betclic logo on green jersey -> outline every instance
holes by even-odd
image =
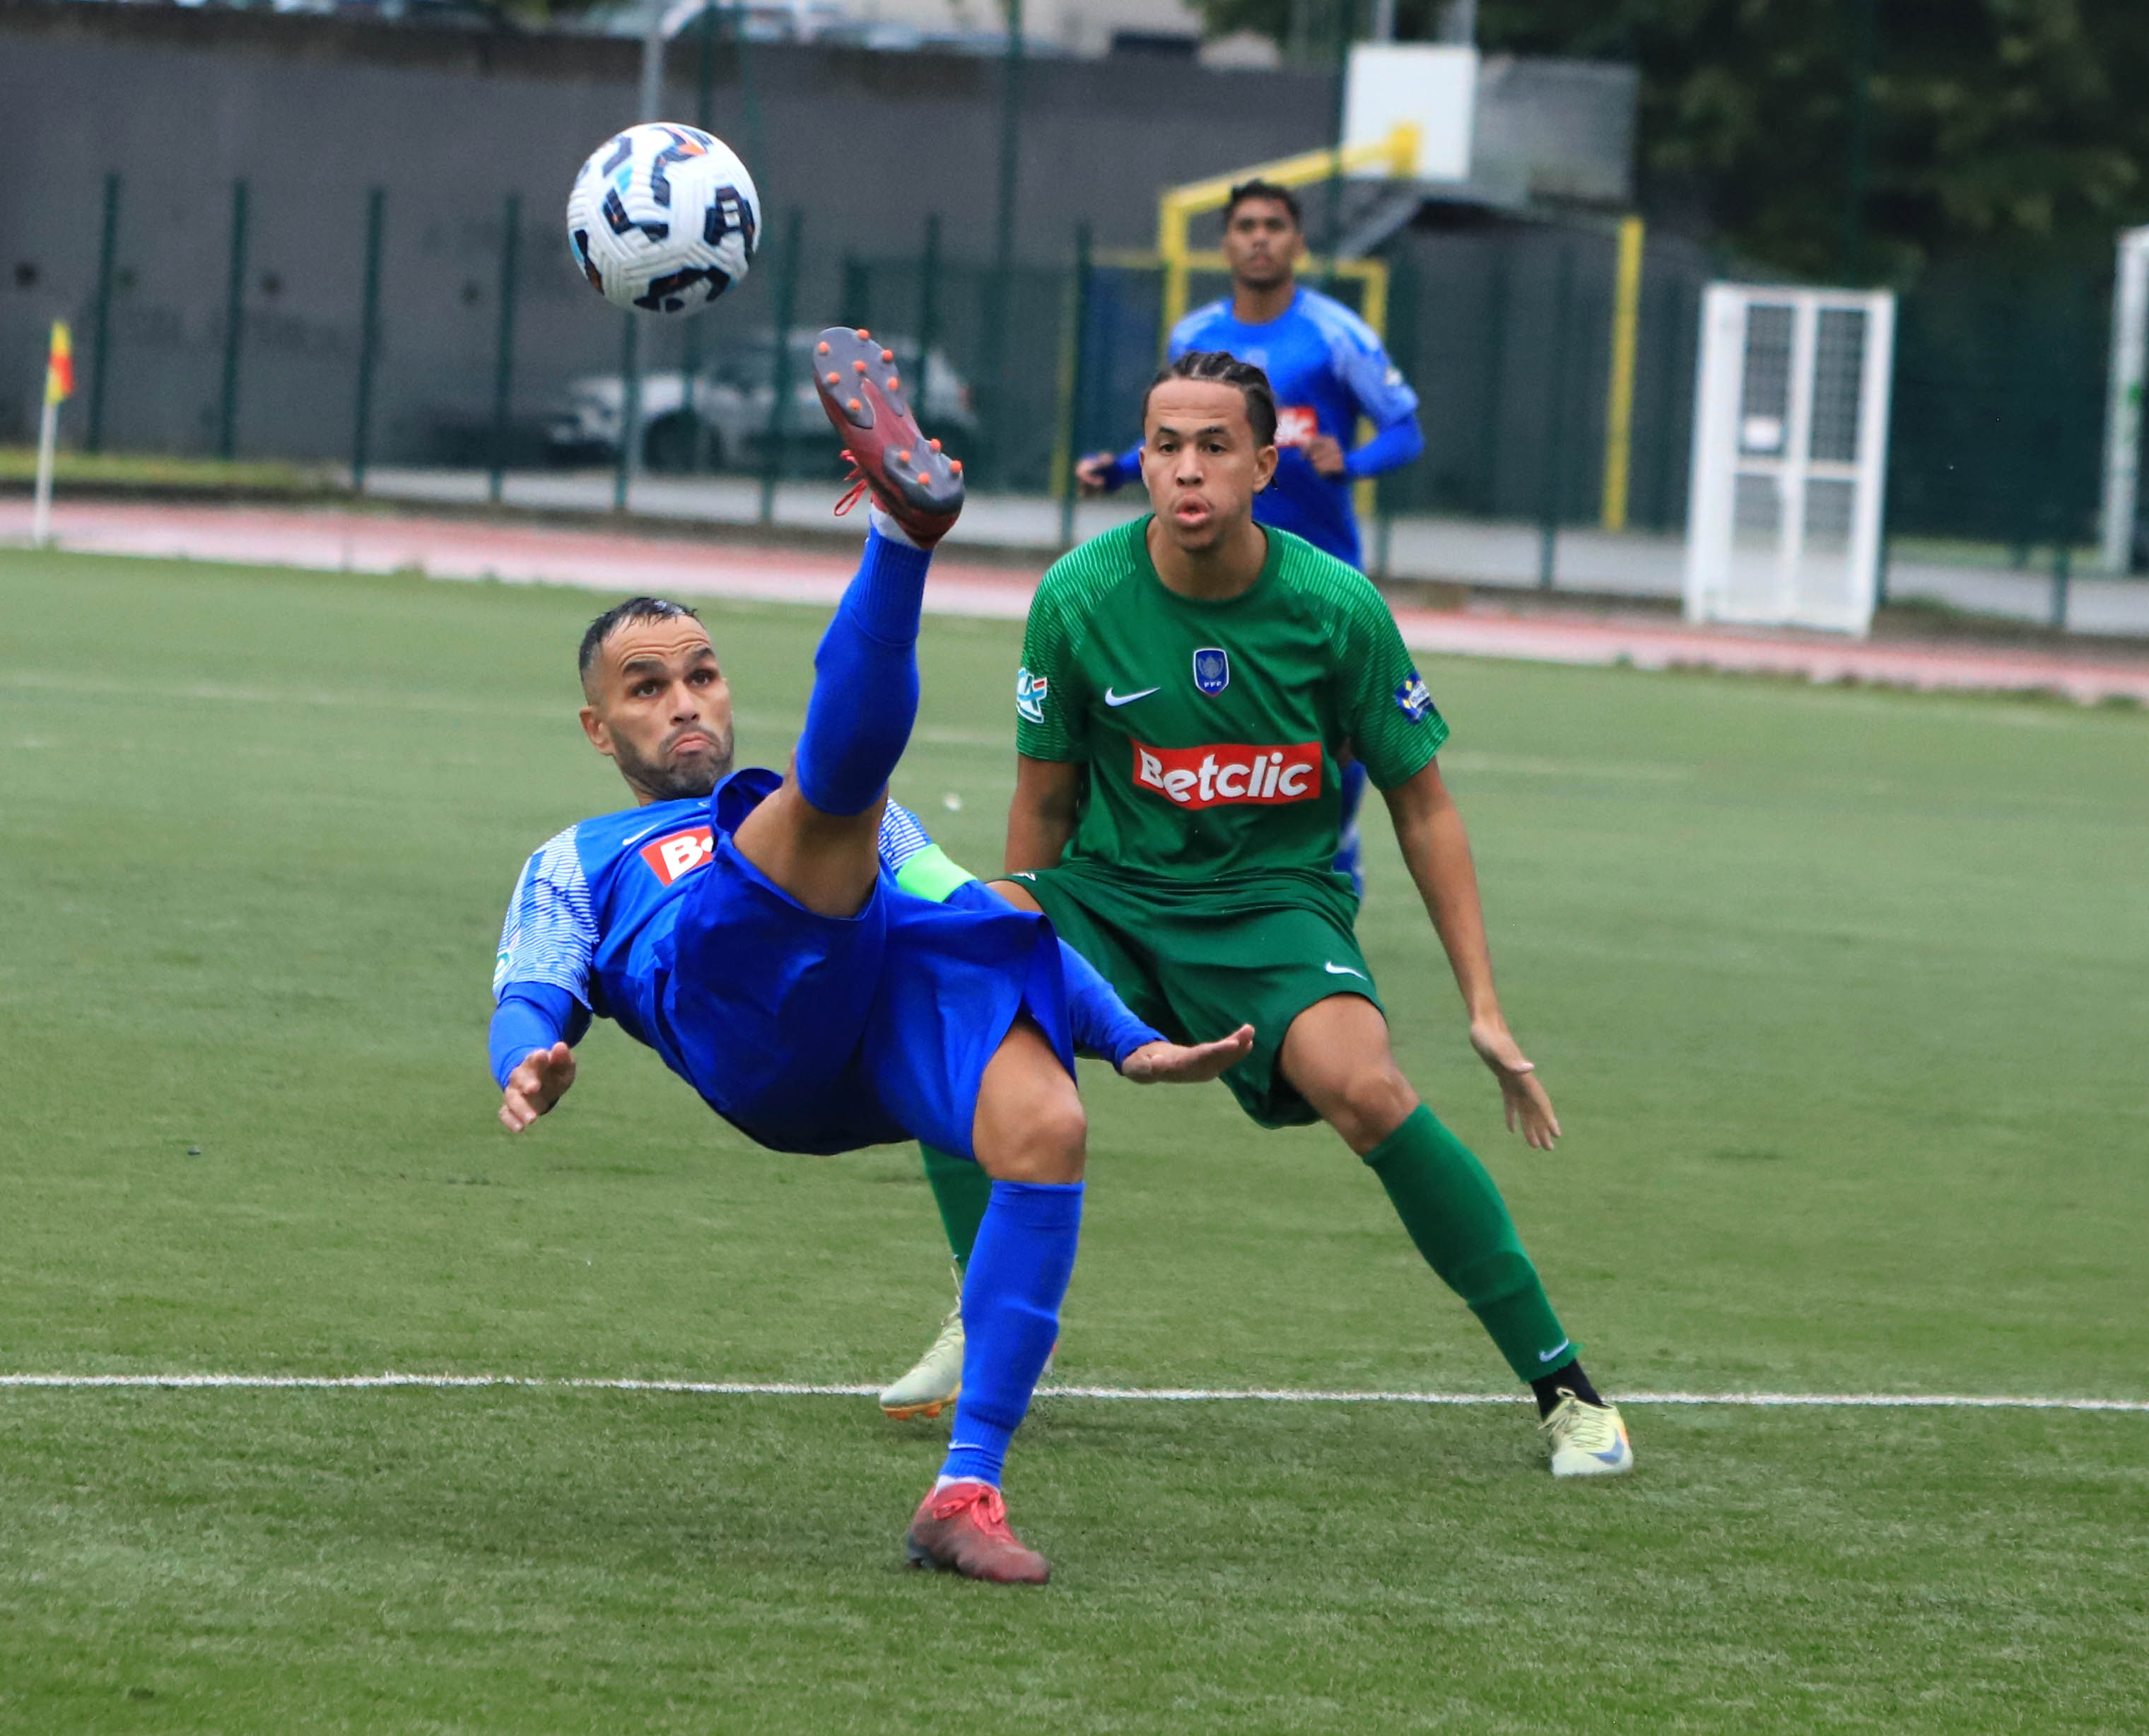
[[[1130,737],[1133,755],[1133,782],[1183,808],[1202,809],[1218,805],[1276,805],[1315,799],[1322,789],[1322,747],[1318,740],[1285,745],[1208,744],[1183,748],[1151,747]]]

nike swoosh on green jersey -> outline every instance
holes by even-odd
[[[1104,702],[1108,707],[1119,707],[1160,691],[1160,687],[1154,687],[1124,695],[1118,695],[1109,685],[1103,696]]]

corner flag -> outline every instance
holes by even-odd
[[[74,390],[74,376],[70,333],[66,321],[56,320],[53,324],[45,381],[45,402],[56,405],[71,396]]]
[[[56,320],[53,324],[45,375],[33,516],[33,543],[40,548],[50,541],[52,487],[55,459],[58,405],[73,394],[74,380],[70,334],[66,322]]]

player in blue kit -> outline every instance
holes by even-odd
[[[1296,284],[1294,269],[1306,249],[1298,199],[1289,189],[1255,179],[1231,189],[1221,247],[1232,274],[1232,294],[1187,314],[1171,330],[1169,360],[1195,351],[1220,351],[1264,370],[1277,404],[1279,458],[1273,480],[1255,501],[1256,521],[1290,531],[1355,567],[1363,565],[1351,484],[1409,463],[1424,450],[1416,394],[1392,364],[1371,328],[1339,301]],[[1140,440],[1124,452],[1094,454],[1077,464],[1077,479],[1085,494],[1107,493],[1140,479]],[[1347,446],[1361,415],[1374,424],[1374,435],[1353,450]]]
[[[1225,209],[1222,249],[1232,276],[1231,294],[1189,313],[1170,334],[1169,360],[1195,351],[1223,351],[1266,372],[1278,407],[1278,460],[1273,481],[1255,500],[1255,519],[1296,535],[1351,566],[1362,567],[1361,539],[1352,500],[1352,484],[1408,464],[1424,450],[1417,395],[1390,360],[1373,330],[1340,302],[1296,282],[1295,269],[1306,249],[1300,204],[1290,189],[1256,179],[1233,187]],[[1358,815],[1366,777],[1354,757],[1342,768],[1340,843],[1334,866],[1362,891]],[[1077,463],[1075,476],[1085,494],[1107,493],[1140,479],[1140,440],[1123,453],[1097,453]],[[1374,435],[1353,450],[1347,446],[1361,416],[1374,424]]]
[[[924,1139],[979,1165],[992,1185],[963,1294],[969,1333],[954,1438],[939,1478],[914,1513],[905,1544],[912,1562],[994,1581],[1042,1583],[1049,1570],[1009,1528],[999,1485],[1005,1454],[1054,1342],[1081,1219],[1085,1125],[1072,1072],[1077,1046],[1103,1054],[1135,1079],[1212,1079],[1249,1051],[1250,1029],[1206,1045],[1176,1046],[1140,1022],[1045,923],[955,873],[885,788],[913,722],[918,694],[915,648],[930,549],[961,511],[961,468],[921,436],[888,355],[861,332],[830,329],[815,351],[823,400],[873,502],[863,559],[816,654],[817,678],[790,772],[732,768],[730,693],[707,632],[689,609],[642,596],[600,615],[581,642],[582,727],[635,793],[636,808],[571,826],[532,854],[516,885],[498,952],[490,1049],[503,1124],[521,1133],[556,1105],[575,1081],[574,1044],[598,1015],[650,1046],[720,1115],[763,1146],[828,1154],[906,1138]]]

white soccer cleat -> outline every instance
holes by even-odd
[[[1551,1471],[1555,1477],[1602,1477],[1630,1472],[1635,1462],[1627,1429],[1615,1406],[1588,1405],[1563,1387],[1559,1402],[1538,1426],[1549,1443]]]
[[[955,1401],[960,1391],[965,1341],[959,1304],[945,1316],[938,1336],[915,1366],[879,1395],[878,1404],[888,1417],[900,1421],[915,1417],[934,1418]]]

